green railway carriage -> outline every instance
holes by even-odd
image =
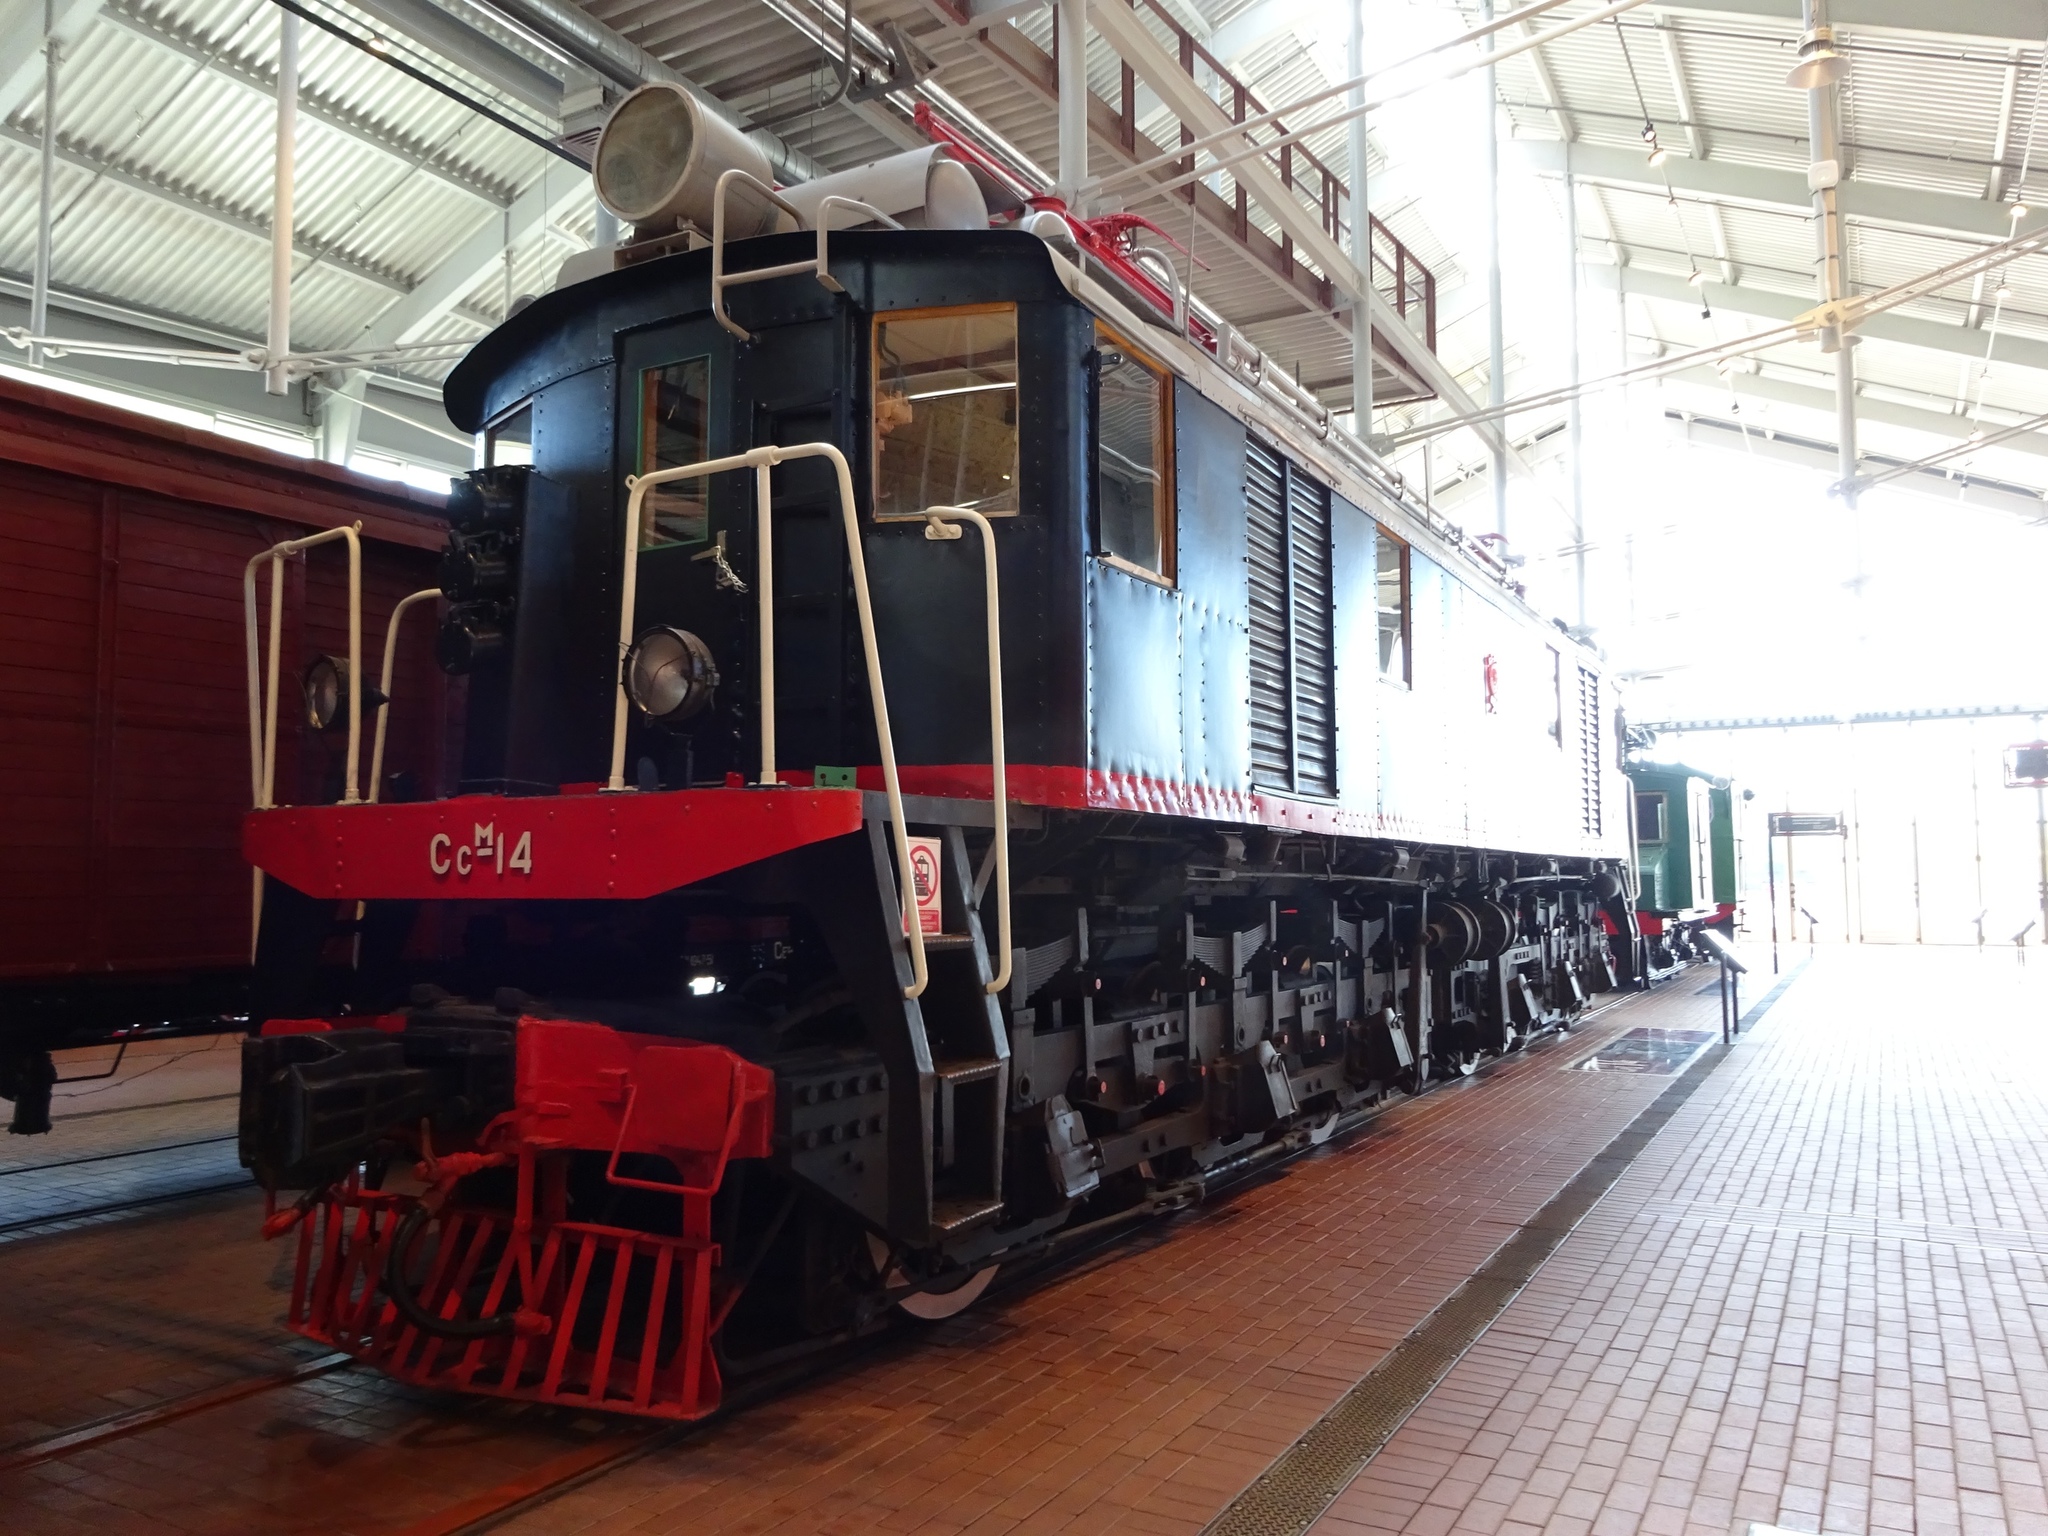
[[[1626,768],[1632,784],[1638,879],[1637,911],[1652,976],[1680,965],[1697,952],[1697,930],[1711,925],[1732,931],[1740,911],[1740,810],[1745,797],[1730,781],[1684,765],[1637,762]]]

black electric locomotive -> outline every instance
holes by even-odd
[[[1626,794],[1601,667],[1313,413],[1243,343],[1192,328],[1128,269],[1082,257],[1087,228],[1040,212],[1004,227],[926,228],[875,197],[814,213],[738,176],[717,194],[770,207],[749,238],[640,227],[643,245],[532,303],[476,347],[447,384],[449,413],[488,447],[453,499],[439,656],[468,689],[460,784],[445,795],[255,811],[244,844],[267,878],[259,956],[261,1035],[246,1046],[242,1150],[301,1247],[293,1325],[417,1382],[678,1418],[710,1411],[724,1379],[908,1313],[939,1317],[971,1303],[999,1264],[1083,1224],[1174,1204],[1221,1176],[1325,1138],[1379,1104],[1569,1022],[1631,962]]]

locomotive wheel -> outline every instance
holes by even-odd
[[[1480,942],[1474,958],[1484,960],[1494,959],[1510,947],[1514,936],[1514,921],[1512,915],[1504,905],[1492,900],[1482,900],[1473,904],[1471,909],[1477,918],[1480,931]]]
[[[1438,935],[1435,946],[1446,964],[1455,966],[1470,958],[1480,945],[1481,927],[1479,919],[1470,908],[1451,901],[1432,908],[1432,919]]]
[[[967,1274],[950,1287],[918,1291],[897,1302],[896,1307],[907,1315],[923,1321],[940,1321],[960,1314],[980,1298],[994,1278],[1000,1266],[991,1264]],[[869,1257],[885,1285],[891,1287],[909,1284],[911,1280],[900,1266],[891,1263],[888,1246],[872,1232],[866,1238]]]

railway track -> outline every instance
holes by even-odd
[[[230,1148],[237,1138],[233,1132],[48,1162],[0,1168],[0,1243],[80,1221],[100,1221],[207,1194],[254,1188],[231,1152],[221,1157],[215,1149]]]
[[[39,1440],[0,1455],[0,1475],[19,1472],[158,1427],[192,1415],[325,1375],[353,1363],[353,1357],[340,1352],[312,1359],[283,1372],[225,1384],[103,1419]]]

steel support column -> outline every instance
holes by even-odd
[[[1077,217],[1086,211],[1079,206],[1080,188],[1088,181],[1088,110],[1089,90],[1086,53],[1088,29],[1087,0],[1060,0],[1056,7],[1058,92],[1057,115],[1058,138],[1056,191]]]
[[[1570,454],[1572,535],[1574,558],[1576,627],[1582,635],[1588,628],[1587,587],[1587,553],[1584,500],[1583,456],[1583,404],[1578,392],[1581,381],[1580,287],[1580,255],[1575,180],[1568,174],[1564,180],[1564,203],[1567,252],[1567,309],[1569,382],[1574,392],[1567,408]]]
[[[266,350],[268,366],[265,375],[265,390],[274,395],[285,394],[290,386],[282,360],[290,352],[291,292],[293,249],[296,127],[300,20],[292,12],[281,12],[272,229],[271,287]]]
[[[1815,218],[1819,298],[1836,301],[1847,296],[1845,230],[1840,214],[1837,191],[1841,180],[1838,86],[1826,82],[1807,91],[1811,156],[1809,176]],[[1851,337],[1845,332],[1827,332],[1822,336],[1822,350],[1835,353],[1840,485],[1846,503],[1853,510],[1855,503],[1854,479],[1857,463],[1854,372]],[[1803,23],[1808,34],[1828,25],[1824,0],[1802,0]]]
[[[33,336],[47,335],[49,290],[51,274],[54,212],[54,180],[58,94],[61,46],[56,34],[55,0],[45,0],[43,49],[45,57],[45,85],[39,171],[38,216],[29,329]],[[40,367],[44,355],[38,344],[30,348],[30,364]]]
[[[1497,69],[1490,62],[1481,72],[1485,119],[1484,152],[1489,338],[1488,408],[1498,410],[1505,402],[1505,372],[1499,215],[1499,170]],[[1506,422],[1502,420],[1500,437],[1492,444],[1492,472],[1496,533],[1505,541],[1507,534],[1507,499]],[[1483,24],[1494,20],[1494,0],[1481,0],[1480,17]],[[1495,51],[1495,38],[1491,33],[1481,43],[1488,56]]]
[[[1347,125],[1352,197],[1349,254],[1368,285],[1373,278],[1372,243],[1368,193],[1368,132],[1362,85],[1350,92],[1349,104],[1357,113]],[[1370,305],[1354,304],[1351,312],[1354,433],[1362,443],[1371,443],[1373,418],[1373,368]],[[1364,0],[1347,0],[1347,70],[1354,80],[1364,76]]]

